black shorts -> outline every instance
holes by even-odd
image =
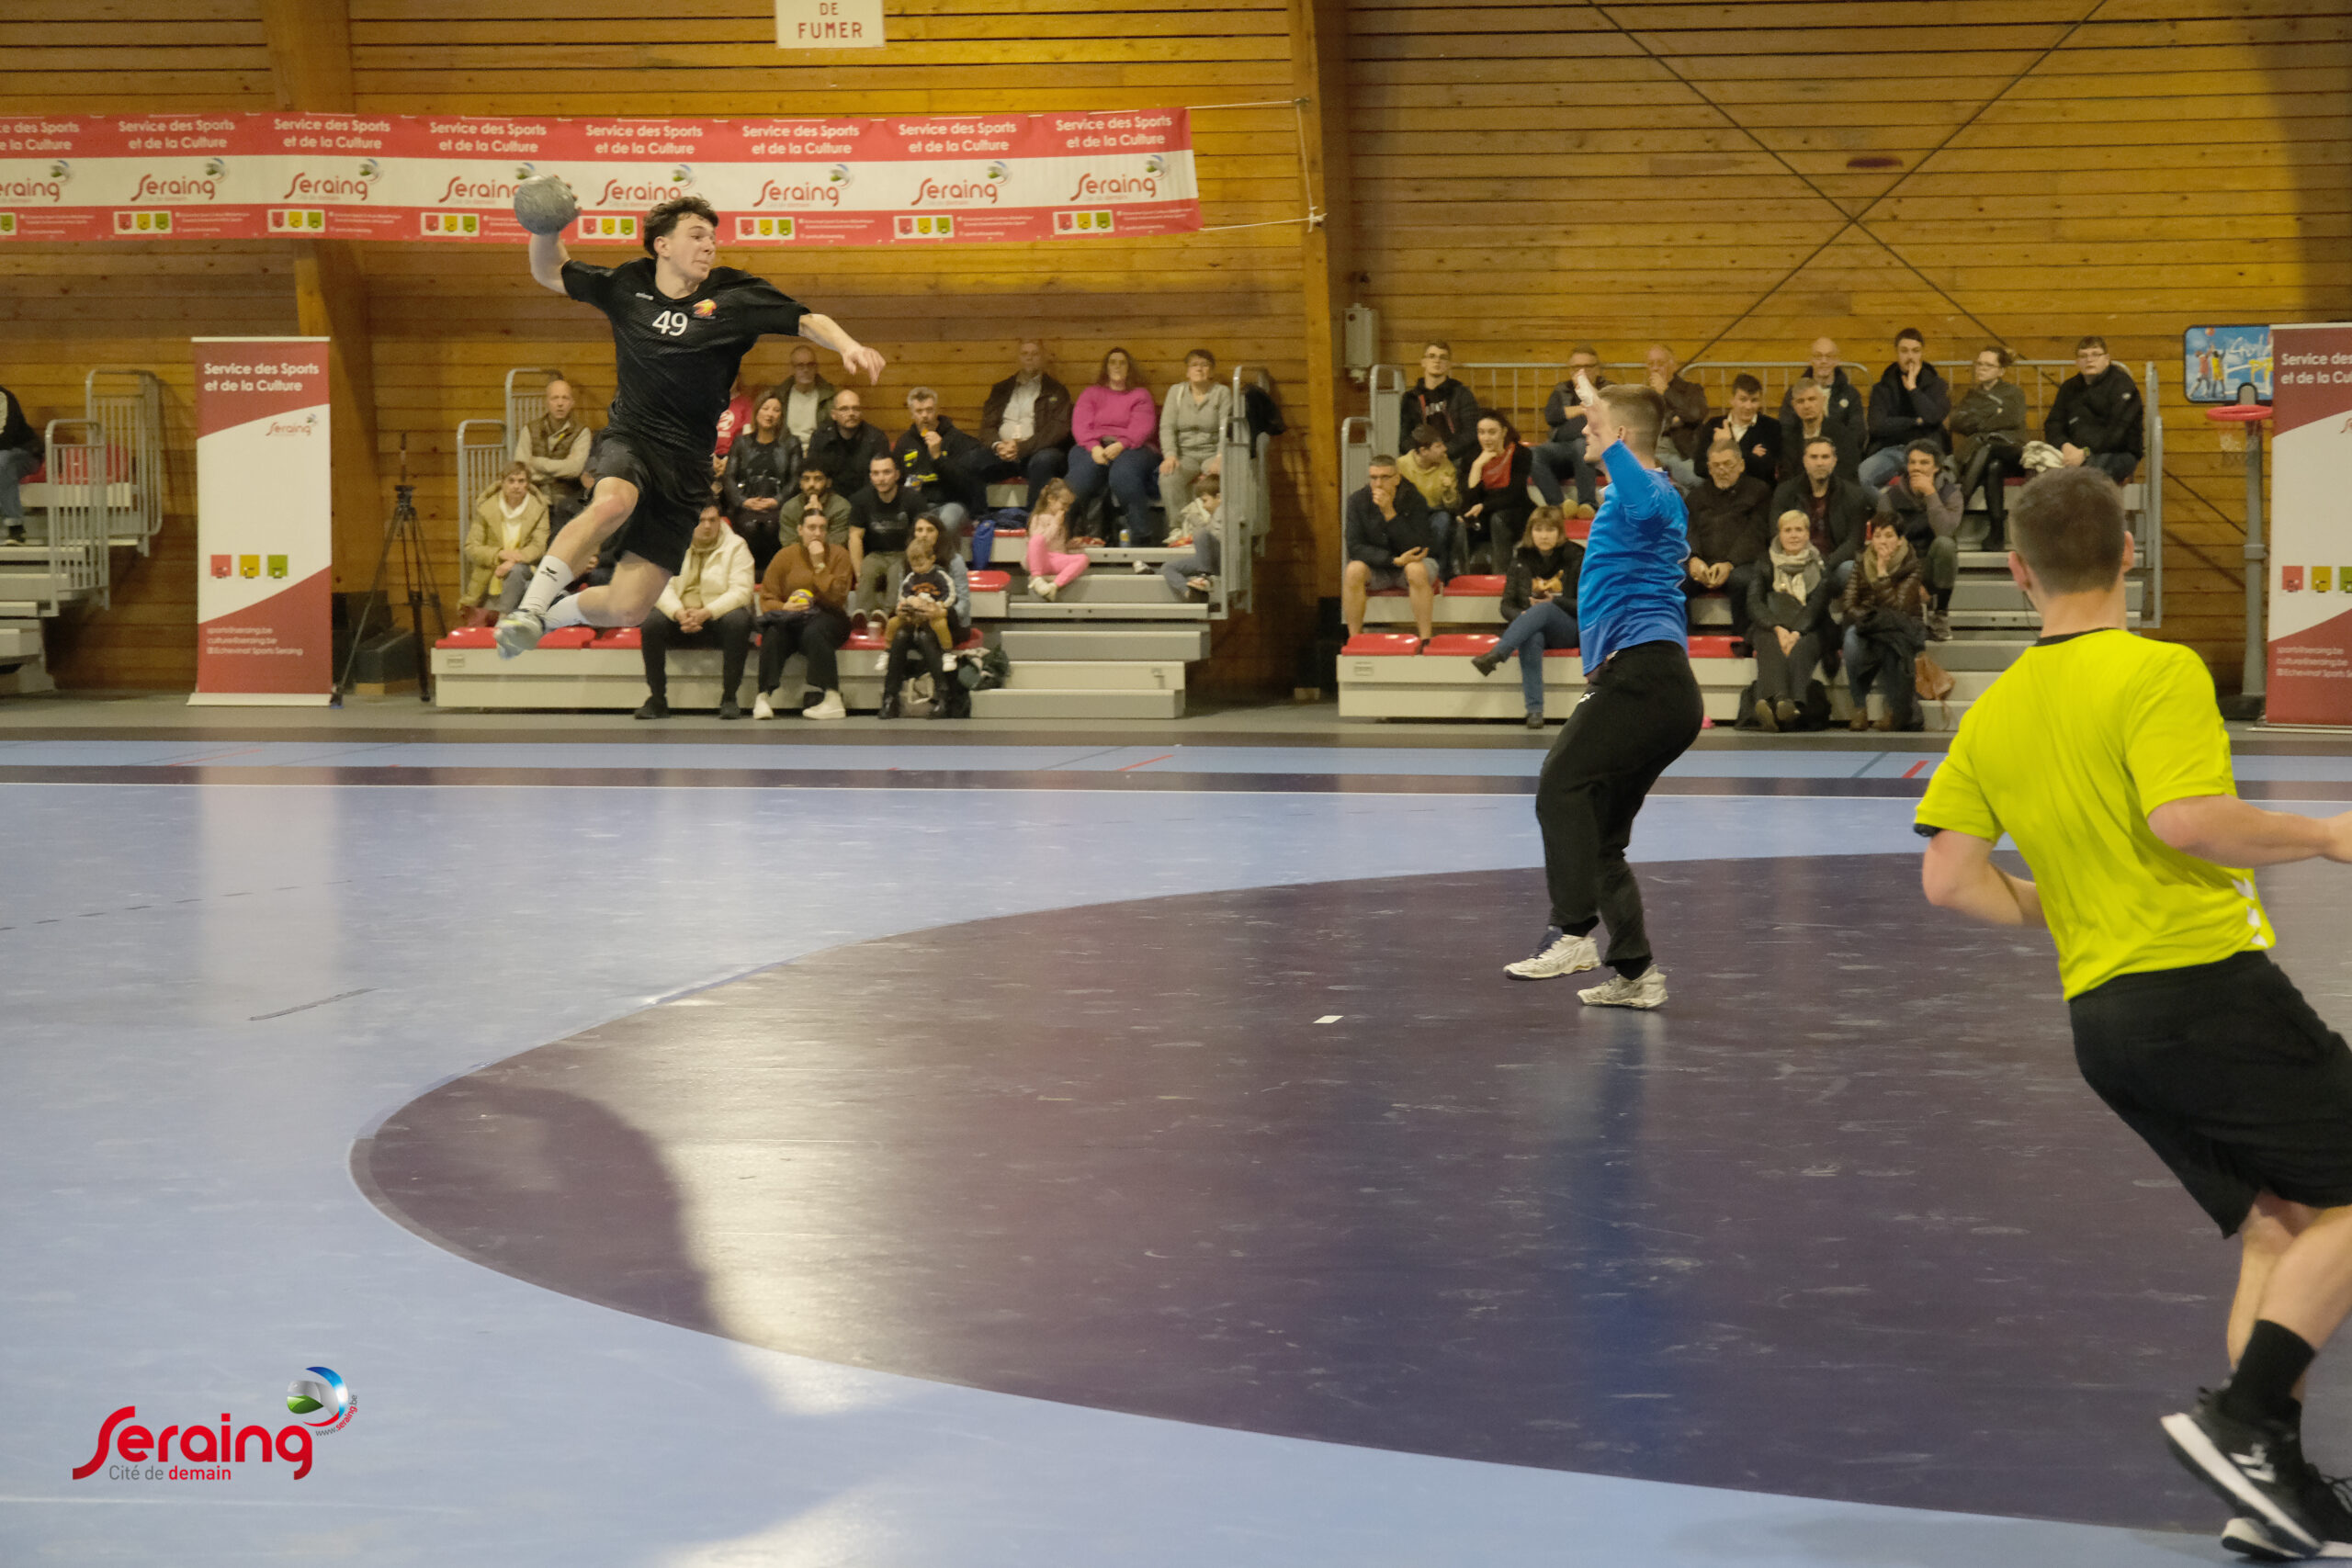
[[[2227,1236],[2242,1225],[2258,1191],[2320,1208],[2352,1204],[2352,1049],[2321,1020],[2267,953],[2247,951],[2215,964],[2121,976],[2073,999],[2070,1010],[2078,1064],[2088,1085],[2152,1147]]]
[[[616,478],[638,488],[637,506],[619,532],[602,547],[605,558],[616,560],[623,552],[633,553],[673,575],[681,569],[703,507],[715,498],[715,482],[709,453],[696,455],[657,445],[640,437],[607,429],[584,473],[583,481],[592,491],[597,479]]]

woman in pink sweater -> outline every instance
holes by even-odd
[[[1090,562],[1085,553],[1069,550],[1066,533],[1073,504],[1073,491],[1062,480],[1048,480],[1040,491],[1027,521],[1026,567],[1030,589],[1036,597],[1050,602],[1070,582],[1085,572]]]
[[[1105,355],[1096,382],[1080,393],[1072,412],[1073,445],[1068,462],[1068,482],[1075,498],[1072,517],[1084,517],[1108,483],[1125,518],[1126,543],[1138,547],[1157,544],[1160,532],[1150,509],[1156,498],[1159,454],[1157,445],[1159,424],[1154,400],[1125,350],[1114,347]]]

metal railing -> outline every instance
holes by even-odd
[[[44,457],[47,474],[48,575],[40,615],[56,615],[69,599],[93,593],[101,607],[110,607],[111,481],[107,468],[108,447],[103,423],[93,418],[51,420],[44,428]],[[61,439],[61,431],[79,431],[79,439]]]
[[[2145,436],[2138,486],[2140,504],[2131,513],[2148,579],[2142,626],[2162,625],[2164,444],[2159,407],[2159,362],[2144,362],[2141,377]],[[1483,362],[1454,365],[1452,372],[1479,398],[1480,407],[1504,412],[1526,441],[1542,442],[1549,433],[1541,417],[1552,392],[1570,374],[1564,362]],[[1368,413],[1342,422],[1340,449],[1341,502],[1363,484],[1370,457],[1378,451],[1400,456],[1408,434],[1400,429],[1401,397],[1416,373],[1405,367],[1380,365],[1368,374]],[[1677,373],[1707,389],[1711,414],[1727,410],[1732,380],[1745,372],[1763,383],[1765,414],[1771,417],[1790,386],[1811,373],[1810,362],[1707,362],[1681,367]],[[2060,384],[2077,371],[2075,360],[2014,360],[2008,372],[2026,398],[2029,439],[2040,439],[2041,427]],[[1973,358],[1937,364],[1958,401],[1973,383]],[[1840,362],[1850,383],[1866,398],[1878,375],[1857,362]],[[1611,379],[1632,380],[1646,377],[1646,364],[1615,362],[1600,367]]]
[[[1222,545],[1219,573],[1210,591],[1210,617],[1215,620],[1252,607],[1255,559],[1263,553],[1272,526],[1272,487],[1267,455],[1272,436],[1254,437],[1247,419],[1246,392],[1252,386],[1272,394],[1275,383],[1265,367],[1245,364],[1236,367],[1231,378],[1233,402],[1220,446]],[[1166,520],[1172,529],[1174,517]]]
[[[147,370],[130,367],[103,366],[91,368],[85,379],[85,420],[97,428],[107,450],[110,525],[121,530],[115,541],[132,545],[146,556],[162,526],[164,512],[163,395],[161,379]]]

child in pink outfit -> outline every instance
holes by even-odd
[[[1054,479],[1043,486],[1027,521],[1026,565],[1031,589],[1041,599],[1052,601],[1064,587],[1085,572],[1090,562],[1084,553],[1069,553],[1060,548],[1066,542],[1069,513],[1075,498],[1072,490],[1063,480]]]

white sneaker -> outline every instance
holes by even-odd
[[[1154,570],[1150,563],[1139,559],[1133,563],[1133,570],[1134,575],[1141,576],[1148,574]]]
[[[546,631],[545,618],[538,612],[519,608],[502,617],[496,626],[495,639],[498,655],[503,660],[510,660],[535,648]]]
[[[1645,1010],[1657,1009],[1666,1002],[1668,994],[1662,970],[1652,964],[1638,979],[1629,980],[1622,976],[1613,976],[1601,986],[1580,990],[1578,994],[1584,1005],[1597,1007],[1620,1007]]]
[[[819,720],[838,720],[846,718],[845,705],[840,692],[828,690],[817,705],[805,709],[802,716],[806,718]]]
[[[1526,959],[1506,965],[1504,973],[1517,979],[1532,980],[1555,977],[1598,967],[1597,947],[1589,936],[1570,936],[1556,927],[1549,927],[1539,948]]]
[[[1054,600],[1058,590],[1055,581],[1050,578],[1040,577],[1032,579],[1031,583],[1032,592],[1037,599],[1050,603]]]
[[[752,711],[753,720],[770,720],[775,718],[775,713],[768,694],[761,693],[756,694]]]

